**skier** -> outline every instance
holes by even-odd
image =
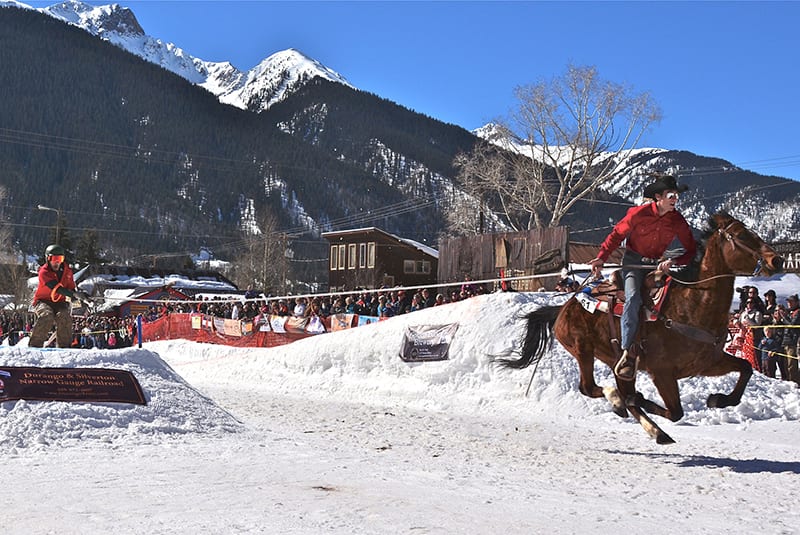
[[[65,299],[79,300],[84,303],[89,303],[89,296],[84,292],[76,290],[72,269],[65,261],[65,249],[59,245],[53,244],[47,247],[45,251],[45,262],[38,270],[38,286],[33,299],[32,310],[36,318],[29,341],[29,347],[43,347],[51,329],[55,323],[57,347],[70,348],[73,339],[72,327],[71,306]]]

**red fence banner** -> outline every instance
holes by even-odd
[[[266,327],[265,322],[256,330],[252,321],[241,321],[196,314],[173,313],[142,324],[142,342],[175,339],[184,339],[198,342],[222,344],[239,347],[273,347],[288,344],[303,338],[331,330],[329,318],[315,317],[313,322],[308,318],[296,318],[273,315],[269,317],[269,327],[264,330],[260,327]]]

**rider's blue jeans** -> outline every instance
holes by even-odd
[[[626,351],[633,345],[639,325],[642,302],[641,289],[646,275],[650,269],[626,269],[622,269],[624,280],[625,301],[620,323],[621,348]],[[623,257],[623,265],[639,265],[650,263],[635,252],[628,250]]]

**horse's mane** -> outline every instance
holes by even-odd
[[[677,276],[680,280],[688,282],[696,282],[699,278],[700,266],[706,251],[707,245],[709,240],[718,229],[715,217],[720,217],[734,219],[727,212],[721,211],[716,214],[708,217],[704,226],[701,230],[700,238],[697,241],[697,248],[696,253],[692,261],[678,272]]]

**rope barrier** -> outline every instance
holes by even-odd
[[[367,289],[356,289],[338,292],[314,293],[250,298],[238,297],[232,297],[227,300],[243,303],[250,302],[272,301],[305,298],[344,296],[363,293],[375,294],[396,291],[405,291],[438,288],[508,282],[561,276],[555,272],[545,274],[463,281],[459,281],[448,283],[419,285],[413,286],[397,286],[389,288]],[[222,300],[189,300],[143,299],[120,297],[93,298],[99,301],[148,303],[161,304],[166,302],[177,303],[213,303],[218,302]]]
[[[800,360],[800,356],[794,356],[778,352],[779,351],[767,351],[767,353],[771,353],[773,355],[779,356],[796,360]],[[750,348],[760,353],[763,350],[751,344],[743,343],[742,346],[743,348],[746,347]]]

